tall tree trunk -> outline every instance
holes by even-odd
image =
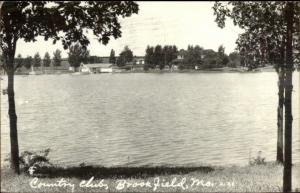
[[[19,148],[18,143],[17,124],[17,118],[15,106],[14,89],[14,69],[12,63],[11,63],[7,66],[10,66],[7,73],[8,77],[8,86],[7,88],[8,92],[8,96],[9,110],[8,110],[10,121],[10,132],[11,150],[11,166],[15,173],[20,174],[19,165]],[[13,56],[9,61],[9,62],[13,62]]]
[[[285,92],[285,101],[284,99],[285,107],[285,136],[284,159],[284,163],[283,186],[283,192],[291,192],[292,186],[292,123],[293,119],[292,114],[292,91],[293,87],[292,83],[293,63],[293,54],[292,56],[293,50],[292,44],[293,34],[293,26],[294,6],[294,2],[288,2],[287,5],[286,15],[287,27],[287,31],[286,54],[286,69]]]
[[[284,97],[284,76],[285,74],[281,67],[278,73],[278,100],[277,119],[277,156],[276,158],[277,162],[283,164],[283,115]]]
[[[284,121],[283,117],[284,101],[284,90],[285,74],[285,70],[284,66],[285,62],[285,36],[283,36],[282,41],[282,45],[280,51],[280,59],[279,63],[277,67],[278,77],[278,100],[277,119],[277,156],[276,158],[277,162],[283,164],[284,160],[283,145],[283,133]]]

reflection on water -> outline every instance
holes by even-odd
[[[268,161],[276,159],[276,142],[277,128],[276,123],[277,93],[277,75],[273,71],[264,73],[207,73],[187,74],[183,73],[165,74],[103,74],[79,76],[63,75],[23,76],[17,76],[15,83],[19,133],[19,142],[21,151],[51,148],[50,159],[56,163],[63,164],[78,164],[84,162],[108,166],[128,164],[132,166],[173,164],[177,165],[226,164],[247,164],[250,156],[255,156],[257,151],[261,150]],[[299,73],[294,73],[293,111],[294,117],[293,128],[294,162],[299,162],[300,147],[299,132],[299,99]],[[1,95],[1,152],[3,156],[9,152],[9,137],[7,107],[7,95]],[[7,81],[2,81],[2,89]]]

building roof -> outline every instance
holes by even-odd
[[[112,64],[110,63],[96,63],[92,64],[85,64],[87,67],[92,68],[108,68],[112,66]]]

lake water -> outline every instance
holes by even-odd
[[[94,164],[107,166],[126,165],[130,166],[153,165],[221,165],[234,164],[243,165],[248,164],[249,156],[255,157],[260,149],[268,162],[276,159],[277,115],[276,111],[278,98],[277,91],[277,75],[274,71],[260,73],[175,73],[149,74],[145,73],[103,74],[74,76],[66,74],[62,75],[16,76],[15,81],[16,106],[18,118],[19,142],[20,150],[39,150],[51,147],[50,160],[57,164],[68,165],[77,165],[81,163]],[[299,72],[294,72],[293,111],[293,162],[300,162],[299,111]],[[9,136],[7,106],[7,95],[1,95],[1,156],[9,154]],[[0,88],[6,87],[7,81],[3,80]]]

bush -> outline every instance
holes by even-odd
[[[31,175],[33,174],[33,173],[29,171],[31,167],[34,171],[34,174],[38,174],[43,168],[48,168],[53,166],[53,165],[49,160],[48,156],[50,152],[50,148],[47,149],[33,152],[27,151],[22,152],[19,158],[20,168],[20,170]],[[5,160],[6,161],[12,162],[11,161],[9,154]]]
[[[262,152],[263,151],[258,151],[256,159],[255,157],[251,157],[249,161],[249,165],[253,166],[254,165],[264,165],[266,164],[265,159],[265,158],[261,156]]]
[[[207,69],[216,68],[218,67],[217,64],[213,63],[204,63],[202,66],[203,69]]]
[[[143,69],[144,67],[144,71],[148,71],[149,69],[149,65],[148,64],[144,64]]]

